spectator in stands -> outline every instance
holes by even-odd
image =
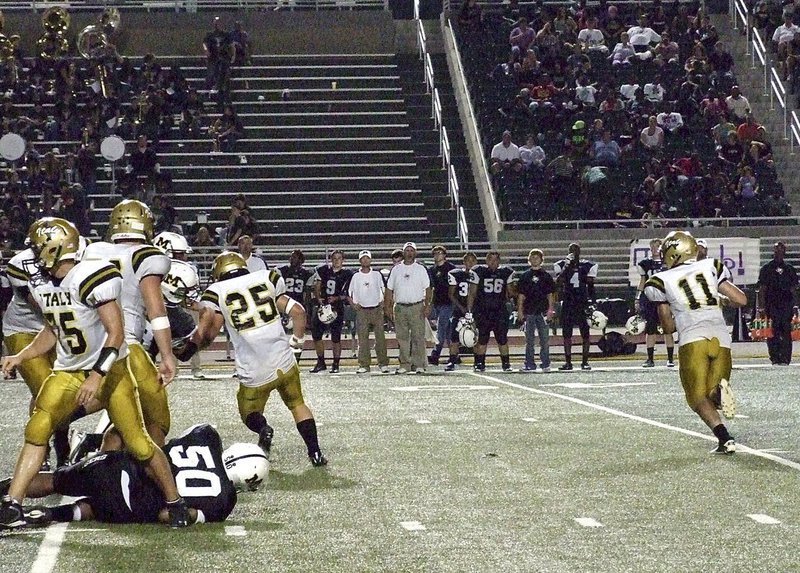
[[[742,95],[738,85],[734,85],[731,89],[730,94],[725,100],[731,117],[734,123],[742,123],[745,119],[747,114],[751,112],[751,107],[746,97]]]
[[[575,101],[580,103],[585,107],[595,108],[597,106],[595,97],[598,91],[593,83],[591,83],[587,76],[583,75],[576,79],[575,96]]]
[[[220,17],[215,17],[213,21],[213,29],[204,38],[203,45],[207,61],[207,71],[206,84],[213,94],[217,94],[217,101],[220,108],[226,102],[230,100],[229,88],[230,78],[230,68],[234,60],[235,54],[232,46],[230,34],[222,29]]]
[[[612,62],[613,66],[629,65],[631,59],[636,53],[634,48],[629,39],[629,35],[626,33],[621,33],[620,42],[616,44],[609,58]]]
[[[587,27],[582,30],[578,33],[578,40],[583,49],[589,51],[596,51],[606,55],[609,51],[604,42],[605,40],[603,33],[597,27],[597,19],[594,17],[590,17],[587,21]]]
[[[679,59],[680,51],[678,44],[672,40],[670,35],[668,32],[664,32],[659,43],[653,48],[654,56],[654,63],[660,67],[662,67],[668,64],[677,64]]]
[[[233,65],[239,66],[250,65],[251,61],[252,47],[248,33],[243,30],[241,21],[234,21],[234,29],[228,34],[232,45],[233,53]]]
[[[154,229],[156,233],[167,231],[182,234],[182,230],[178,224],[177,217],[177,210],[172,206],[169,196],[165,195],[155,195],[153,199],[153,213],[155,217],[155,224]]]
[[[732,123],[727,119],[727,113],[722,113],[717,116],[717,122],[710,131],[718,149],[727,138],[729,132],[736,132],[737,126]]]
[[[527,52],[530,47],[533,43],[536,37],[536,32],[528,26],[528,20],[524,17],[520,17],[518,24],[511,32],[509,36],[509,42],[511,46],[512,54],[514,54],[515,60],[521,59]]]
[[[214,138],[214,152],[224,152],[228,153],[234,151],[236,141],[243,135],[244,128],[235,111],[232,105],[228,104],[224,108],[222,115],[215,122],[209,130],[209,134]]]
[[[621,150],[617,142],[611,138],[611,131],[607,129],[603,131],[602,140],[594,142],[589,154],[593,157],[593,165],[599,166],[614,167],[618,165],[621,157]]]
[[[702,177],[704,169],[698,153],[693,151],[687,155],[685,154],[674,162],[672,166],[677,173],[679,181],[683,182],[687,180],[692,181]]]
[[[727,139],[722,143],[718,152],[718,157],[729,169],[737,167],[742,160],[744,149],[735,131],[730,131],[727,136]]]
[[[658,104],[663,101],[666,90],[662,84],[660,76],[656,75],[651,82],[644,85],[643,92],[646,100],[650,102]]]
[[[243,209],[233,222],[233,225],[229,228],[227,238],[226,240],[228,245],[234,245],[238,243],[239,238],[243,235],[248,235],[252,237],[257,235],[257,224],[249,209]]]
[[[609,45],[614,45],[620,41],[621,35],[625,29],[622,21],[619,17],[618,8],[614,5],[609,5],[605,13],[605,17],[601,23],[601,27],[605,34]]]
[[[727,92],[734,81],[734,76],[733,72],[734,64],[734,59],[730,52],[725,49],[725,44],[721,41],[717,41],[709,55],[709,62],[712,72],[709,77],[713,85],[721,92]]]
[[[519,147],[512,142],[511,131],[505,130],[502,136],[502,141],[494,146],[491,153],[491,170],[494,175],[517,174],[522,172],[524,165],[521,159]]]
[[[663,112],[659,113],[656,117],[658,125],[664,129],[665,133],[674,134],[678,133],[684,124],[682,115],[675,111],[674,112],[671,104],[668,104]]]
[[[262,258],[254,254],[253,241],[252,236],[248,234],[241,234],[237,239],[236,244],[239,252],[246,261],[249,272],[254,272],[267,269],[267,265]],[[248,213],[246,212],[241,216],[244,216]]]
[[[183,136],[197,138],[201,133],[204,105],[197,90],[192,88],[188,91],[187,96],[181,107],[181,114],[180,131]]]
[[[756,179],[753,174],[753,171],[750,167],[746,166],[742,168],[742,174],[739,179],[737,186],[737,195],[744,201],[748,201],[755,198],[758,192],[758,187]]]
[[[532,97],[531,109],[535,111],[542,110],[550,110],[555,106],[554,97],[561,92],[553,83],[548,74],[542,74],[539,79],[539,83],[531,88],[531,99]],[[544,116],[542,119],[543,122],[548,123],[548,117]]]
[[[195,247],[212,247],[216,245],[215,241],[213,239],[207,226],[204,225],[199,227],[192,241],[192,245]]]
[[[543,170],[546,157],[544,150],[540,146],[536,144],[536,137],[532,134],[527,136],[526,144],[520,148],[520,157],[526,171]]]
[[[578,28],[576,21],[567,13],[566,7],[562,5],[558,7],[556,15],[552,22],[552,30],[564,43],[573,44],[577,38]]]
[[[75,225],[79,232],[83,236],[88,236],[91,230],[89,207],[81,185],[79,184],[67,184],[65,181],[62,186],[60,197],[56,202],[54,206],[54,211],[55,215],[71,222]]]
[[[641,131],[640,138],[640,142],[645,150],[653,152],[662,150],[664,146],[664,130],[658,125],[656,116],[651,115],[648,119],[648,126]]]
[[[477,0],[464,0],[460,9],[458,17],[458,21],[463,30],[472,32],[476,32],[483,29],[483,15],[481,7],[477,2]]]
[[[648,26],[648,18],[646,14],[639,15],[638,24],[629,28],[627,32],[630,42],[635,48],[637,52],[642,52],[647,51],[650,46],[656,44],[661,41],[661,36]]]
[[[737,129],[737,137],[744,147],[749,147],[751,141],[757,136],[758,132],[762,127],[756,122],[752,113],[748,113],[745,118],[745,120]]]
[[[783,16],[784,23],[776,28],[772,37],[773,46],[777,54],[779,72],[784,73],[786,69],[785,62],[791,42],[798,33],[800,29],[793,21],[794,17],[792,13],[788,13]]]

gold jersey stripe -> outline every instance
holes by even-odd
[[[717,278],[722,278],[724,271],[724,267],[722,261],[718,260],[719,259],[714,259],[714,266],[717,274]]]
[[[212,304],[217,307],[219,307],[219,298],[218,294],[210,290],[206,290],[201,297],[201,301],[208,302]]]
[[[138,250],[133,254],[132,259],[132,265],[134,273],[138,272],[138,270],[141,265],[148,257],[155,256],[164,256],[164,253],[156,247],[149,246]]]
[[[102,268],[96,273],[86,279],[79,287],[78,292],[80,301],[85,304],[89,295],[95,288],[104,283],[115,278],[122,278],[121,273],[113,265],[109,265]]]
[[[269,274],[269,278],[270,282],[274,285],[277,285],[278,281],[281,277],[281,275],[278,271],[273,269],[274,270],[271,270]]]
[[[647,280],[645,284],[645,288],[649,286],[653,287],[660,291],[665,293],[665,288],[663,280],[658,277],[654,276]]]
[[[30,279],[29,275],[22,269],[13,265],[9,264],[6,269],[7,274],[13,278],[26,281]]]

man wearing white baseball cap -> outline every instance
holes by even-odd
[[[423,266],[415,261],[416,255],[416,244],[408,241],[403,248],[404,261],[393,268],[386,285],[385,310],[387,316],[394,321],[400,356],[400,367],[395,373],[402,374],[411,374],[415,372],[426,372],[425,322],[430,312],[431,291],[429,274]]]
[[[358,360],[359,366],[357,373],[369,373],[371,359],[370,355],[369,332],[371,326],[375,336],[375,347],[379,366],[382,373],[389,373],[388,361],[384,329],[384,283],[381,273],[371,268],[372,254],[367,250],[362,250],[359,255],[360,270],[353,275],[348,290],[349,301],[356,314],[356,321],[358,341]]]
[[[696,242],[698,249],[696,260],[702,260],[707,258],[707,243],[705,239],[697,239]]]

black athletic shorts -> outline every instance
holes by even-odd
[[[313,314],[311,324],[312,337],[315,342],[321,340],[326,330],[329,330],[332,342],[337,343],[341,341],[341,337],[344,319],[344,306],[338,307],[334,305],[333,308],[337,313],[337,318],[329,324],[324,324],[319,320],[316,307],[312,308]]]
[[[590,329],[586,315],[587,303],[579,303],[564,301],[562,304],[561,314],[562,336],[567,338],[572,337],[573,331],[576,326],[579,330],[581,336],[588,337],[590,333]]]
[[[459,310],[454,308],[453,313],[451,316],[449,323],[449,340],[452,342],[459,342],[459,335],[457,329],[458,323],[460,319],[464,316]]]
[[[504,345],[508,343],[509,316],[505,308],[497,309],[485,309],[477,308],[474,313],[476,326],[478,331],[478,344],[483,345],[487,344],[493,332],[497,345]]]
[[[165,505],[164,499],[155,483],[144,473],[144,468],[125,452],[107,452],[93,457],[71,466],[60,467],[53,474],[55,493],[76,497],[86,497],[82,500],[90,505],[98,521],[110,523],[153,523],[158,521],[158,514]]]
[[[645,334],[652,335],[658,333],[658,329],[660,325],[660,320],[658,314],[658,304],[651,301],[646,296],[642,295],[639,299],[640,305],[640,312],[646,323],[645,326]]]

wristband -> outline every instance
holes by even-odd
[[[203,512],[198,509],[196,510],[197,514],[196,519],[194,523],[197,524],[201,524],[206,522],[205,516]]]
[[[103,347],[99,356],[92,368],[93,371],[104,377],[105,377],[118,358],[119,352],[117,348],[111,347]]]
[[[160,316],[154,318],[150,321],[152,330],[154,331],[161,330],[170,329],[170,324],[169,320],[167,316]]]

